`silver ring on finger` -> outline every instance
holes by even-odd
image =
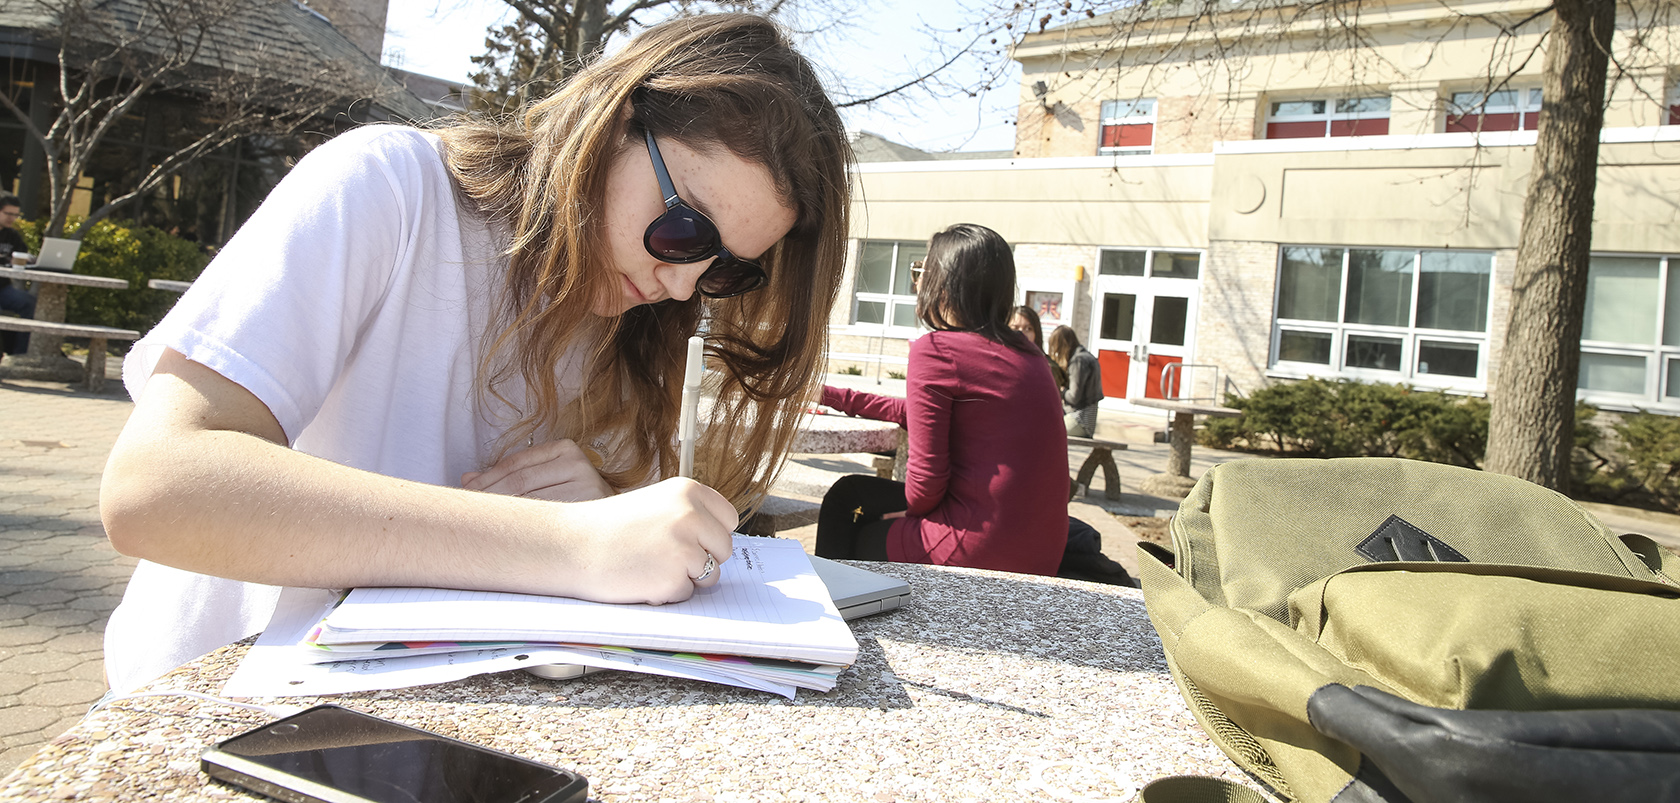
[[[708,551],[706,551],[707,559],[702,571],[698,576],[693,579],[696,584],[704,581],[710,577],[718,567],[717,559]]]

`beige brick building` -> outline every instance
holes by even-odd
[[[908,340],[917,335],[907,271],[931,233],[957,221],[987,224],[1015,244],[1021,298],[1074,328],[1102,361],[1109,404],[1162,393],[1162,375],[1180,371],[1182,397],[1249,392],[1279,378],[1341,377],[1483,394],[1500,364],[1521,217],[1544,100],[1539,81],[1545,16],[1509,32],[1509,23],[1542,11],[1542,2],[1361,3],[1359,47],[1327,46],[1316,27],[1232,17],[1188,27],[1172,7],[1116,36],[1116,19],[1104,16],[1029,36],[1014,52],[1023,69],[1016,152],[986,159],[885,161],[860,164],[847,289],[831,320],[833,365],[902,372]],[[1581,376],[1582,397],[1604,407],[1680,412],[1680,55],[1675,29],[1634,29],[1630,20],[1617,32],[1617,63],[1602,138]],[[1214,56],[1215,40],[1231,52]]]

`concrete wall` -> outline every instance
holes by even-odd
[[[1102,100],[1157,98],[1156,153],[1206,153],[1214,143],[1262,137],[1271,101],[1359,95],[1391,96],[1390,133],[1411,135],[1443,132],[1446,104],[1454,92],[1486,89],[1494,84],[1521,89],[1540,86],[1546,18],[1542,1],[1445,3],[1368,1],[1357,6],[1358,43],[1337,26],[1325,26],[1310,14],[1293,25],[1251,21],[1241,8],[1219,22],[1172,20],[1169,12],[1153,22],[1115,28],[1107,18],[1027,37],[1014,53],[1023,66],[1018,155],[1031,157],[1092,155],[1097,151]],[[1615,42],[1617,62],[1626,72],[1612,79],[1605,123],[1610,127],[1650,126],[1666,123],[1668,90],[1674,83],[1680,35],[1673,28],[1636,29],[1656,17],[1648,2],[1641,2],[1638,22],[1624,10]],[[1512,35],[1498,26],[1539,15]],[[1041,100],[1030,89],[1039,80],[1049,89]]]
[[[1094,280],[1103,247],[1204,249],[1205,253],[1195,320],[1195,362],[1219,364],[1227,390],[1246,393],[1267,383],[1279,244],[1421,248],[1485,249],[1493,252],[1486,380],[1490,381],[1503,343],[1522,213],[1533,158],[1532,131],[1485,135],[1443,134],[1326,140],[1242,141],[1221,143],[1210,156],[1111,157],[869,165],[855,173],[860,191],[852,233],[856,239],[921,240],[954,221],[976,222],[995,228],[1014,244],[1021,286],[1064,286],[1072,296],[1072,326],[1087,340],[1094,327]],[[1593,243],[1594,251],[1680,256],[1680,127],[1606,130],[1601,156]],[[834,363],[902,367],[908,336],[849,324],[851,271],[832,320]]]

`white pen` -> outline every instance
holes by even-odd
[[[699,336],[689,337],[681,400],[679,426],[680,452],[678,477],[693,478],[694,445],[697,425],[697,408],[699,403],[703,365],[703,339]]]

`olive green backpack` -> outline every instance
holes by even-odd
[[[1140,542],[1140,580],[1151,620],[1160,635],[1171,673],[1199,723],[1227,755],[1285,800],[1318,801],[1674,801],[1680,793],[1680,560],[1644,536],[1616,536],[1570,499],[1515,478],[1397,458],[1239,460],[1204,473],[1172,522],[1172,550]],[[1168,794],[1168,783],[1144,800],[1197,798],[1200,792]],[[1254,791],[1237,788],[1198,799],[1237,799]]]

